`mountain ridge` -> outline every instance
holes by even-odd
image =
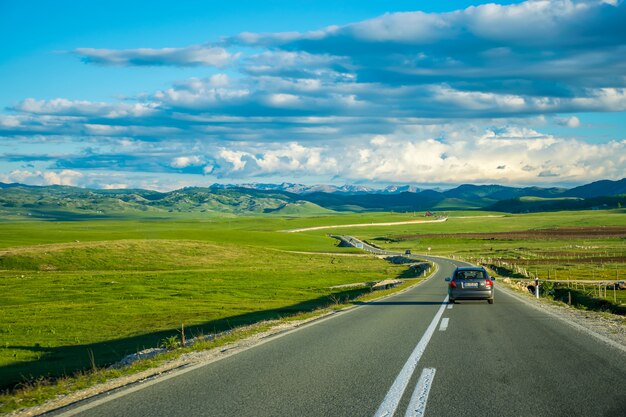
[[[133,213],[149,216],[166,215],[170,213],[195,213],[242,215],[271,213],[286,215],[321,215],[339,212],[394,211],[404,212],[434,210],[484,210],[508,212],[522,212],[621,207],[626,199],[619,196],[626,195],[626,178],[617,181],[603,180],[570,189],[554,187],[513,187],[494,184],[490,185],[464,184],[450,190],[440,191],[407,186],[390,186],[383,190],[372,191],[363,186],[346,186],[331,188],[324,186],[303,186],[291,183],[273,184],[262,184],[258,187],[226,185],[203,187],[187,187],[167,192],[139,189],[92,189],[61,185],[39,186],[0,183],[0,216],[24,216],[57,220],[61,219],[111,217],[118,215]]]

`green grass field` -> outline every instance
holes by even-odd
[[[563,252],[575,254],[582,247],[589,247],[588,252],[617,262],[604,262],[603,266],[626,276],[621,258],[626,254],[626,240],[621,235],[547,239],[530,239],[515,235],[490,237],[482,234],[508,233],[558,228],[626,227],[626,214],[622,211],[589,211],[489,217],[494,213],[452,212],[448,221],[440,223],[358,228],[344,228],[284,234],[284,230],[325,225],[388,222],[422,219],[419,213],[372,213],[310,216],[202,217],[175,216],[153,220],[142,218],[56,222],[36,221],[2,222],[0,232],[0,378],[4,387],[32,377],[64,375],[89,366],[91,354],[98,365],[108,364],[140,349],[157,346],[163,338],[175,334],[183,322],[189,335],[212,333],[240,325],[311,310],[329,304],[338,297],[346,297],[355,294],[339,293],[330,286],[401,276],[406,269],[372,257],[353,257],[340,255],[359,253],[356,249],[339,248],[327,233],[355,235],[392,250],[410,249],[414,252],[461,256],[465,258],[532,256],[538,259],[550,253],[560,253],[550,259],[564,260]]]
[[[626,279],[626,214],[622,211],[584,211],[514,215],[500,217],[482,217],[461,219],[452,217],[445,223],[358,231],[358,236],[387,249],[402,251],[409,248],[415,253],[430,253],[436,255],[454,256],[474,262],[494,262],[498,260],[523,269],[530,273],[539,275],[542,279],[605,280]]]

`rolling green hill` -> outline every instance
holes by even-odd
[[[285,216],[300,216],[317,215],[332,214],[337,212],[327,209],[316,204],[306,201],[298,201],[294,203],[287,203],[279,208],[273,209],[267,209],[263,212]]]
[[[6,217],[37,218],[52,220],[74,220],[86,218],[119,218],[131,215],[139,217],[162,217],[177,213],[200,213],[204,215],[219,214],[260,214],[267,210],[278,209],[296,200],[298,196],[283,192],[262,191],[247,189],[234,189],[186,188],[165,193],[147,190],[97,190],[63,186],[35,187],[15,185],[0,189],[0,216]]]

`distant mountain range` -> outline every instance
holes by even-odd
[[[339,193],[352,195],[361,194],[397,194],[403,192],[411,192],[415,193],[421,190],[413,185],[391,185],[381,189],[377,189],[361,185],[345,185],[341,186],[329,185],[314,185],[310,186],[301,184],[289,183],[284,182],[280,184],[251,183],[245,184],[214,184],[209,188],[218,189],[232,189],[243,188],[267,191],[283,191],[298,194],[308,194],[316,192],[335,193]]]
[[[603,180],[570,189],[530,187],[521,188],[495,185],[463,185],[446,191],[420,190],[411,186],[391,186],[379,191],[360,186],[309,186],[287,183],[279,184],[215,185],[208,187],[190,187],[168,192],[134,189],[101,190],[64,186],[34,186],[0,183],[0,217],[11,218],[22,216],[55,220],[71,220],[94,218],[122,218],[128,216],[160,217],[168,213],[247,214],[259,214],[295,216],[328,214],[334,212],[456,210],[471,210],[475,209],[506,212],[523,212],[609,208],[621,208],[626,202],[626,178],[618,181]]]

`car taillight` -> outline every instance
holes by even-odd
[[[454,280],[450,282],[449,287],[452,288],[456,288],[457,286],[455,281]]]
[[[487,287],[491,287],[493,284],[493,283],[490,279],[486,279],[486,285]]]

